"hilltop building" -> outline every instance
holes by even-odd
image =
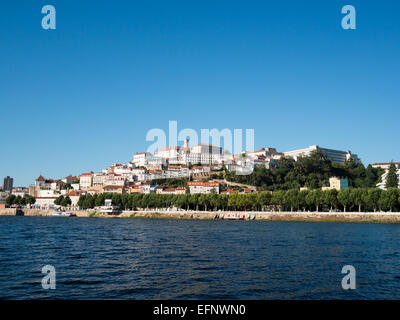
[[[374,168],[381,168],[386,170],[389,169],[389,168],[392,163],[397,167],[399,168],[400,166],[400,162],[388,162],[384,163],[375,163],[370,165]]]
[[[306,157],[310,156],[313,151],[319,150],[327,156],[331,161],[342,165],[344,164],[346,160],[348,160],[352,158],[358,163],[359,159],[356,154],[352,154],[349,150],[345,151],[337,150],[332,149],[322,148],[317,145],[314,145],[307,148],[301,149],[285,152],[284,153],[285,156],[294,158],[297,162],[297,158],[302,156]]]

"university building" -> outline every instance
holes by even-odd
[[[319,147],[318,145],[314,145],[307,148],[301,149],[285,152],[284,153],[285,156],[294,158],[297,162],[297,158],[302,156],[306,157],[310,156],[312,152],[319,150],[324,154],[333,162],[343,165],[345,161],[350,159],[353,158],[356,162],[360,161],[356,154],[352,154],[349,150],[345,151],[330,149]]]

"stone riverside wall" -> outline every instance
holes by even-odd
[[[207,220],[211,220],[215,218],[217,214],[216,212],[202,212],[188,211],[190,212],[182,211],[171,211],[167,212],[153,211],[123,211],[119,216],[119,217],[142,218],[149,218],[172,219],[184,219]]]
[[[350,212],[346,213],[312,212],[248,212],[255,215],[255,220],[266,221],[287,221],[322,222],[354,222],[377,223],[400,223],[400,212],[390,213],[371,213],[373,212],[366,213]],[[208,212],[200,211],[124,211],[120,214],[112,215],[97,213],[91,213],[88,211],[82,210],[73,212],[79,217],[88,217],[90,216],[112,218],[116,217],[123,218],[144,218],[167,219],[183,219],[206,220],[211,220],[215,218],[217,214],[222,212],[206,211]],[[54,210],[23,209],[24,216],[49,216]],[[0,215],[16,215],[16,209],[0,209]]]
[[[24,216],[49,216],[55,211],[53,210],[31,209],[22,209]],[[15,209],[0,209],[0,215],[16,215],[17,210]],[[83,210],[81,211],[72,211],[79,217],[85,217],[89,216],[89,212]]]
[[[256,214],[256,220],[277,221],[290,221],[313,222],[353,222],[376,223],[400,223],[400,212],[392,213],[381,213],[383,212],[376,213],[370,212],[366,213],[350,212],[346,213],[342,212],[338,213],[320,212],[262,212]]]

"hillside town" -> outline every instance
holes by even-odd
[[[357,164],[360,160],[357,155],[353,154],[349,151],[344,151],[322,148],[316,145],[307,148],[285,152],[279,152],[274,148],[267,147],[234,155],[222,152],[222,148],[214,145],[201,143],[189,148],[189,140],[185,140],[183,147],[175,146],[159,149],[153,154],[146,152],[135,153],[130,161],[122,164],[115,163],[99,172],[85,172],[75,176],[71,175],[63,178],[55,179],[39,175],[31,186],[13,188],[13,180],[9,177],[5,177],[3,189],[0,195],[0,206],[5,207],[5,199],[11,195],[17,197],[36,200],[32,201],[26,200],[24,204],[42,209],[54,207],[61,195],[68,200],[65,204],[72,208],[79,208],[78,202],[81,196],[106,193],[111,194],[132,194],[136,193],[147,194],[211,194],[251,193],[259,191],[255,186],[227,181],[222,173],[226,171],[239,175],[249,175],[259,167],[270,168],[278,166],[279,160],[289,158],[295,161],[303,157],[309,157],[312,153],[317,151],[322,153],[333,163],[341,165],[350,160]],[[348,188],[349,183],[347,178],[331,176],[329,180],[329,185],[320,189],[324,190],[334,189],[339,190]],[[381,189],[385,189],[387,172],[391,163],[376,163],[371,166],[377,168],[382,168],[384,172],[376,186]],[[300,190],[308,189],[304,185]],[[400,177],[400,169],[396,172]]]

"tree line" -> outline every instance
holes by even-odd
[[[54,199],[54,204],[59,205],[64,207],[69,206],[73,203],[72,202],[69,196],[64,197],[64,196],[60,195],[62,196],[59,196],[55,201]]]
[[[7,206],[16,205],[24,206],[30,204],[28,205],[33,205],[36,201],[36,199],[35,198],[30,196],[26,197],[17,196],[13,195],[9,195],[6,199],[6,202]]]
[[[298,189],[280,190],[271,193],[267,191],[244,194],[237,193],[227,194],[218,194],[214,193],[206,194],[142,194],[138,193],[128,194],[107,193],[91,195],[82,195],[79,199],[78,204],[81,208],[88,209],[103,206],[105,199],[112,199],[112,204],[126,210],[147,209],[176,208],[190,210],[209,210],[262,211],[270,210],[281,211],[359,211],[398,211],[400,207],[400,190],[395,188],[384,190],[377,188],[349,188],[338,191],[334,189],[322,191],[321,189],[299,191]]]

